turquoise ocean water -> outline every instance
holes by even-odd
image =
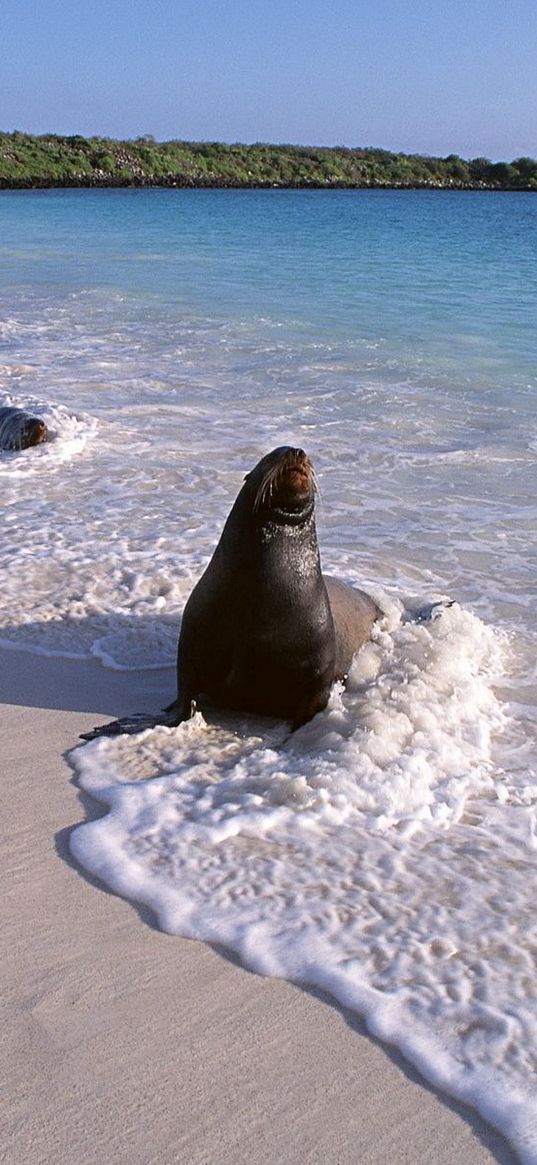
[[[537,934],[534,905],[537,821],[537,695],[535,602],[537,498],[537,200],[533,195],[466,192],[83,190],[0,194],[0,402],[29,406],[47,418],[53,439],[38,450],[0,455],[4,518],[1,527],[0,641],[15,650],[98,657],[106,668],[145,669],[172,664],[184,600],[207,561],[245,472],[269,449],[283,443],[301,444],[312,457],[320,480],[319,533],[324,568],[373,592],[387,613],[375,641],[356,662],[347,694],[335,690],[330,708],[289,740],[279,725],[203,721],[122,741],[95,741],[74,754],[81,782],[111,808],[108,815],[74,833],[77,858],[123,894],[149,902],[167,930],[229,944],[247,964],[267,973],[319,984],[364,1015],[371,1029],[396,1045],[434,1082],[475,1107],[510,1138],[522,1160],[537,1162]],[[448,595],[457,602],[430,623],[412,623],[413,610]]]

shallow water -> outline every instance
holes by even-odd
[[[537,1161],[537,1108],[533,1078],[537,1053],[535,871],[537,698],[535,592],[537,493],[537,379],[535,363],[537,201],[533,196],[427,192],[54,191],[1,194],[0,403],[23,405],[45,417],[53,437],[46,446],[0,457],[3,500],[0,641],[16,649],[100,658],[104,666],[139,669],[173,663],[183,603],[209,557],[244,474],[270,447],[300,443],[314,459],[321,486],[318,524],[324,569],[370,589],[387,613],[373,641],[357,658],[346,694],[335,689],[328,709],[290,738],[285,725],[216,715],[170,730],[90,743],[72,755],[82,784],[111,808],[107,816],[74,832],[77,858],[121,893],[150,903],[164,928],[229,945],[250,967],[322,986],[364,1015],[372,1031],[394,1043],[436,1084],[475,1106],[510,1138],[524,1162]],[[446,595],[457,601],[429,623],[412,622],[412,612]]]

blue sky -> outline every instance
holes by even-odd
[[[522,154],[537,156],[537,0],[308,0],[109,0],[2,0],[0,7],[0,129],[130,137],[151,133],[158,139],[257,141],[380,146],[399,151],[511,159]]]

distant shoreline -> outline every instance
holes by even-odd
[[[478,185],[405,184],[373,183],[352,184],[322,183],[298,184],[262,183],[202,182],[189,183],[178,181],[91,181],[57,180],[32,182],[20,181],[8,182],[0,178],[0,193],[70,189],[89,190],[119,190],[124,189],[187,190],[284,191],[342,191],[346,190],[355,192],[371,190],[380,191],[419,191],[505,193],[537,193],[532,187],[500,187],[482,184]]]
[[[454,154],[445,158],[402,154],[374,148],[318,147],[260,144],[253,145],[174,141],[159,143],[148,136],[127,141],[104,138],[48,134],[37,136],[17,132],[0,134],[0,190],[72,188],[286,189],[290,190],[369,189],[507,191],[537,191],[537,160],[525,157],[509,162],[492,162],[484,157],[467,161]]]

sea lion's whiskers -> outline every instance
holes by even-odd
[[[253,508],[256,512],[264,505],[271,502],[274,489],[281,475],[282,469],[281,465],[276,464],[268,468],[266,473],[262,479],[255,497]]]
[[[320,499],[321,493],[319,482],[313,465],[310,462],[308,467],[311,487],[314,494]]]

